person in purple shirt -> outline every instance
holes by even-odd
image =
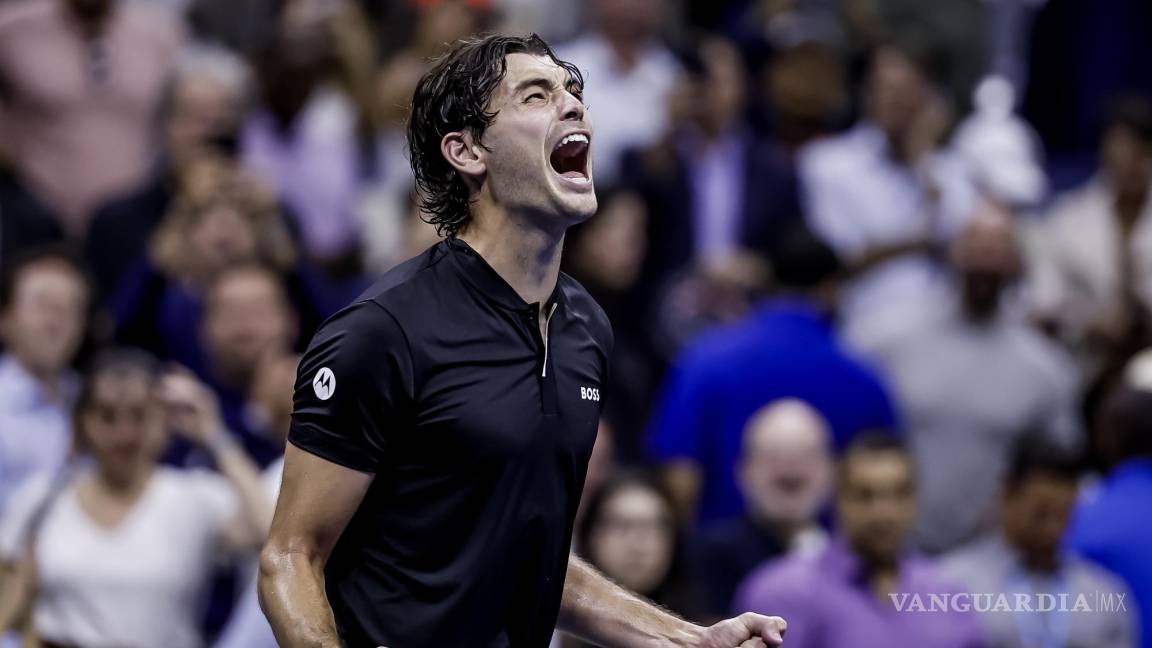
[[[789,619],[788,648],[978,648],[985,646],[974,614],[960,612],[948,603],[931,606],[932,600],[954,601],[962,608],[960,597],[940,599],[960,591],[940,578],[931,564],[905,552],[915,515],[915,479],[911,457],[901,442],[892,436],[870,433],[855,438],[845,452],[839,466],[836,503],[839,536],[815,556],[794,555],[764,565],[749,575],[736,594],[734,606],[753,611],[771,609]]]

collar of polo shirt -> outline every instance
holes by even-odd
[[[519,311],[528,311],[533,309],[534,305],[527,302],[472,248],[464,241],[453,237],[445,239],[447,247],[453,252],[450,256],[453,262],[458,264],[461,270],[461,274],[469,285],[491,301],[507,309]],[[559,280],[547,302],[539,311],[548,313],[554,305],[562,305],[564,301]]]

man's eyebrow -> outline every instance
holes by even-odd
[[[536,86],[550,91],[555,90],[557,86],[553,80],[542,77],[538,77],[521,81],[514,87],[513,94],[517,94],[529,87]]]

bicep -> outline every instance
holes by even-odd
[[[322,563],[326,561],[332,549],[363,499],[373,479],[373,474],[342,466],[288,444],[285,455],[284,476],[273,520],[268,543],[269,550],[282,553],[301,553]]]

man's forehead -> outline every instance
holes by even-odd
[[[533,78],[539,78],[548,79],[563,88],[569,81],[569,72],[547,56],[522,53],[507,54],[506,61],[506,72],[502,86],[507,90],[514,88],[522,81]]]

